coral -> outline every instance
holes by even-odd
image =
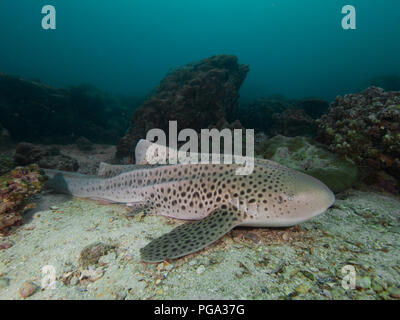
[[[327,145],[330,151],[343,155],[354,160],[360,168],[368,181],[374,180],[371,176],[377,175],[379,171],[383,171],[397,179],[400,179],[400,92],[385,92],[382,88],[371,87],[358,94],[349,94],[343,97],[339,97],[332,103],[328,113],[318,120],[318,133],[317,140]]]
[[[36,165],[31,165],[26,167],[18,167],[6,174],[0,176],[0,234],[6,234],[8,230],[11,226],[20,224],[22,220],[21,216],[24,211],[32,207],[32,204],[26,204],[31,196],[37,193],[41,190],[44,177],[41,173],[39,167]]]
[[[116,157],[121,158],[131,155],[139,139],[145,138],[148,131],[154,128],[158,128],[168,132],[169,121],[177,121],[178,129],[191,128],[197,131],[211,126],[217,128],[224,123],[228,113],[238,104],[239,90],[249,70],[248,65],[240,65],[236,56],[228,55],[220,55],[207,58],[195,63],[188,64],[169,73],[161,82],[154,95],[148,98],[134,113],[129,131],[121,140],[118,146]]]
[[[79,167],[78,161],[66,155],[60,154],[60,152],[57,148],[40,145],[31,144],[30,143],[23,142],[17,145],[16,150],[14,157],[15,162],[20,165],[25,165],[35,163],[39,164],[40,167],[44,168],[61,170],[66,171],[77,171]]]
[[[335,193],[341,192],[352,187],[356,180],[358,171],[356,166],[352,161],[339,157],[324,149],[322,145],[317,144],[310,139],[303,137],[286,137],[279,135],[268,140],[265,144],[264,152],[260,155],[286,166],[310,175],[322,181]]]

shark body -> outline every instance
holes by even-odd
[[[235,172],[239,166],[235,164],[185,164],[145,166],[113,166],[103,164],[100,168],[100,176],[88,176],[51,170],[45,170],[50,179],[48,184],[56,191],[70,194],[77,197],[101,199],[121,203],[140,208],[145,208],[147,213],[166,216],[178,219],[193,220],[152,241],[140,251],[143,262],[156,262],[177,258],[199,250],[212,243],[237,226],[279,227],[296,225],[322,213],[335,202],[334,194],[319,180],[268,160],[256,160],[253,172],[249,175],[237,176]]]

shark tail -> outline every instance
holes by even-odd
[[[84,197],[88,196],[82,190],[82,186],[88,186],[88,184],[97,182],[102,179],[96,176],[85,175],[77,173],[61,171],[57,170],[49,169],[42,169],[48,178],[45,184],[46,188],[51,190],[56,193],[71,195],[80,197]]]

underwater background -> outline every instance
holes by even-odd
[[[142,96],[148,94],[159,82],[169,69],[213,55],[222,54],[235,54],[242,63],[250,64],[251,69],[241,90],[242,98],[251,98],[280,93],[291,98],[314,96],[330,100],[337,96],[360,90],[368,79],[384,75],[399,75],[400,33],[398,18],[400,3],[395,0],[316,1],[312,0],[248,0],[206,0],[202,1],[166,0],[121,0],[117,2],[89,0],[81,1],[3,0],[0,4],[0,40],[2,47],[0,54],[0,70],[5,73],[17,75],[28,79],[37,79],[50,85],[60,87],[85,83],[89,83],[108,91],[127,95]],[[43,30],[41,26],[41,7],[47,4],[54,5],[57,11],[57,30]],[[342,14],[340,9],[349,3],[357,9],[357,30],[343,30],[341,26]]]
[[[0,299],[386,299],[400,299],[400,2],[396,0],[189,0],[120,0],[116,1],[86,0],[1,0],[0,5]],[[169,232],[182,222],[131,210],[128,206],[50,193],[43,168],[66,171],[65,176],[97,179],[127,168],[128,164],[144,164],[136,159],[135,149],[151,128],[169,130],[169,121],[177,121],[178,129],[191,128],[198,133],[203,129],[254,129],[255,157],[272,161],[318,179],[335,194],[336,200],[324,213],[299,225],[287,228],[236,228],[203,250],[175,260],[152,265],[143,264],[139,252],[149,241]],[[56,10],[56,30],[42,28],[42,7],[51,4]],[[352,5],[356,10],[356,29],[344,29],[342,7]],[[357,273],[356,285],[350,291],[342,283],[349,266]],[[43,282],[46,271],[56,275],[52,283]],[[270,202],[279,207],[283,199],[280,195]]]

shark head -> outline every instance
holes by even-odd
[[[296,171],[296,174],[290,185],[292,192],[287,198],[288,207],[289,213],[287,223],[293,225],[304,222],[325,212],[335,201],[335,197],[332,191],[323,183],[319,180],[311,176]]]
[[[260,226],[283,227],[295,225],[306,221],[326,211],[335,202],[335,197],[332,191],[323,183],[317,179],[303,173],[279,166],[273,168],[268,168],[262,178],[263,182],[267,181],[263,186],[261,192],[257,194],[258,200],[256,205],[247,204],[247,217],[242,225],[253,226]],[[267,176],[269,180],[263,178]]]

